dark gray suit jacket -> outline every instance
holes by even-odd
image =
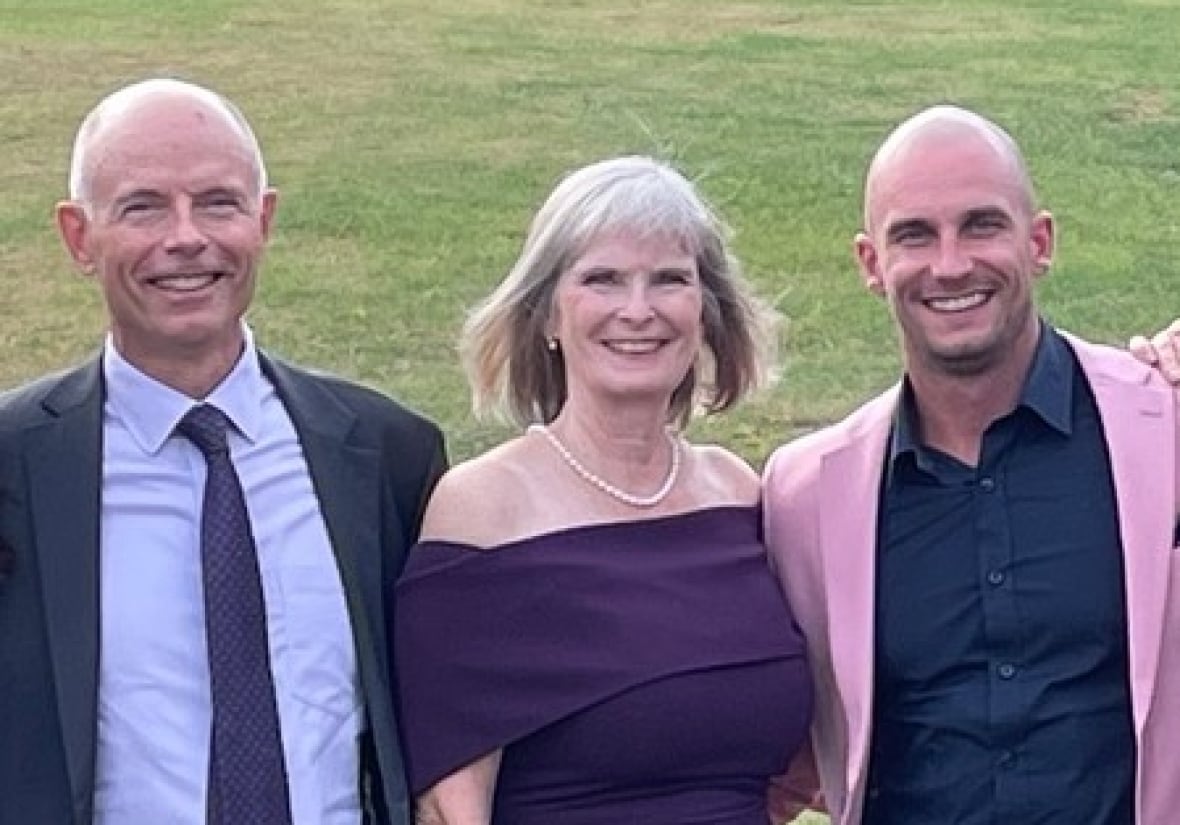
[[[0,825],[90,825],[93,816],[99,628],[98,566],[103,388],[98,358],[74,370],[47,377],[0,396]],[[262,356],[263,367],[286,407],[300,439],[341,574],[354,634],[369,732],[363,742],[361,787],[368,823],[407,825],[410,817],[392,695],[390,632],[392,587],[417,532],[426,498],[447,463],[439,428],[374,391]]]

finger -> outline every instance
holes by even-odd
[[[1127,350],[1139,360],[1146,364],[1154,366],[1159,363],[1159,357],[1155,347],[1145,336],[1139,335],[1135,335],[1130,339]]]
[[[1156,352],[1157,362],[1163,364],[1167,370],[1180,369],[1180,319],[1176,319],[1164,330],[1152,338],[1151,345]]]

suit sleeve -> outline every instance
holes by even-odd
[[[441,432],[435,429],[434,434],[435,445],[432,451],[424,482],[422,486],[412,525],[412,541],[417,541],[427,504],[433,491],[439,480],[449,467],[449,463],[445,447],[445,443]]]

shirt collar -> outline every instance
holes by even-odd
[[[1049,426],[1066,436],[1072,434],[1072,413],[1075,369],[1073,356],[1066,342],[1054,329],[1042,321],[1040,338],[1031,368],[1025,382],[1019,404],[1033,412]]]
[[[917,440],[916,404],[913,397],[913,391],[908,376],[904,376],[898,405],[895,413],[889,445],[889,452],[884,481],[886,486],[891,486],[901,456],[911,455],[914,462],[920,469],[928,470],[928,456]]]
[[[149,455],[155,455],[173,433],[181,418],[198,403],[210,403],[219,408],[230,420],[237,431],[251,443],[258,438],[262,419],[262,404],[268,383],[263,374],[251,329],[243,322],[244,345],[242,354],[227,376],[204,399],[194,399],[152,378],[127,361],[117,350],[109,333],[106,338],[102,358],[107,404],[111,414],[123,422],[131,436],[142,450]]]
[[[1072,431],[1072,408],[1074,385],[1073,358],[1065,341],[1051,326],[1041,321],[1039,338],[1034,358],[1017,403],[1018,408],[1023,407],[1035,414],[1046,424],[1067,437]],[[890,481],[895,463],[900,456],[911,452],[920,468],[925,462],[924,451],[917,439],[917,410],[908,376],[904,378],[898,406],[895,413],[890,444],[888,469]]]

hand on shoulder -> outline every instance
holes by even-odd
[[[1174,385],[1180,385],[1180,317],[1164,329],[1158,332],[1149,340],[1145,336],[1139,335],[1133,336],[1128,345],[1129,351],[1140,361],[1156,368],[1167,381]]]

